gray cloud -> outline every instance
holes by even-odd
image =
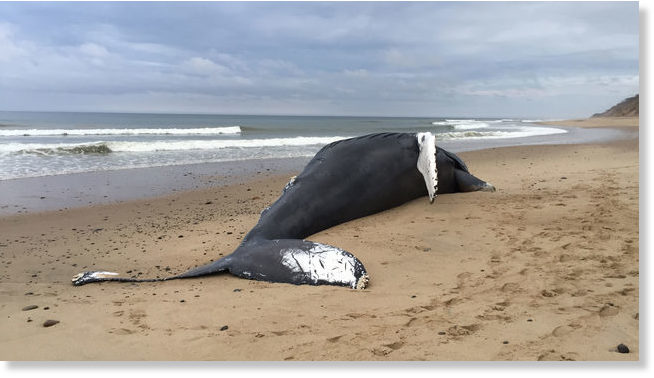
[[[155,111],[278,114],[328,114],[565,117],[586,116],[638,91],[638,3],[421,3],[407,3],[0,3],[0,109],[11,110]]]

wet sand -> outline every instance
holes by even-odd
[[[394,209],[328,229],[308,239],[337,246],[354,253],[365,265],[371,277],[369,289],[361,291],[325,286],[299,286],[243,280],[226,274],[196,279],[136,284],[106,283],[73,288],[69,279],[79,271],[105,269],[143,277],[178,273],[231,252],[257,220],[260,211],[277,198],[289,175],[263,172],[253,180],[213,188],[182,192],[157,198],[0,218],[0,317],[0,357],[5,360],[587,360],[639,360],[639,327],[638,138],[598,144],[509,147],[459,153],[474,174],[496,185],[498,192],[440,195],[431,206],[425,197]],[[623,343],[631,353],[617,353],[616,346]],[[60,322],[49,327],[42,326],[48,319]]]
[[[152,198],[184,191],[202,189],[244,182],[265,173],[274,172],[291,175],[303,168],[311,157],[302,158],[268,159],[235,161],[116,170],[78,173],[4,180],[0,180],[0,216],[18,214],[36,213],[44,211],[63,210],[93,205],[118,203],[131,200]]]

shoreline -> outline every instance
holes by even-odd
[[[226,274],[195,279],[139,284],[111,283],[73,287],[68,279],[82,270],[107,269],[132,275],[159,276],[177,273],[231,252],[258,219],[259,211],[277,198],[289,176],[269,173],[248,181],[114,204],[95,205],[67,210],[0,217],[0,259],[4,267],[0,297],[0,356],[6,360],[498,360],[584,360],[639,361],[639,321],[638,138],[599,143],[505,147],[459,153],[474,174],[494,184],[499,191],[440,195],[431,206],[425,198],[320,232],[308,239],[340,247],[355,254],[365,265],[371,277],[369,289],[359,291],[327,286],[297,286],[244,280]],[[614,350],[620,342],[630,347],[627,355]],[[61,322],[46,329],[42,325],[48,318]],[[28,305],[38,306],[35,310],[21,311]]]
[[[228,185],[271,174],[293,176],[300,172],[312,157],[297,157],[295,158],[273,158],[152,167],[76,173],[68,174],[0,180],[0,192],[4,194],[0,200],[0,217],[49,211],[59,211],[87,206],[118,203],[141,199],[150,199],[185,191],[204,189]],[[439,146],[455,153],[515,146],[602,143],[614,140],[623,140],[639,136],[637,128],[614,128],[592,129],[561,124],[556,124],[566,128],[569,132],[562,134],[516,138],[457,141],[447,140],[437,142]]]
[[[22,178],[7,180],[0,180],[0,190],[4,195],[0,200],[0,217],[11,215],[66,210],[80,207],[120,203],[157,197],[189,191],[225,186],[243,182],[265,176],[285,174],[291,176],[305,165],[310,158],[288,158],[232,161],[226,162],[125,169]]]

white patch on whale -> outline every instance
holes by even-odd
[[[114,277],[119,275],[119,273],[106,271],[95,271],[91,272],[85,272],[76,274],[72,279],[72,282],[76,284],[83,284],[83,282],[100,280],[106,278]]]
[[[284,193],[294,185],[295,181],[297,176],[292,176],[289,181],[285,186],[283,189],[282,193]]]
[[[320,282],[327,282],[337,284],[344,284],[356,289],[364,289],[368,281],[366,274],[358,280],[355,275],[357,263],[356,259],[350,254],[345,251],[335,247],[318,243],[313,243],[312,249],[306,250],[291,248],[281,250],[281,263],[295,273],[301,273],[306,275],[313,284],[317,284]]]
[[[420,152],[417,162],[417,168],[421,173],[423,175],[431,203],[436,196],[438,181],[437,176],[435,136],[429,132],[425,132],[416,134]]]

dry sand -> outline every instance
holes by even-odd
[[[259,211],[276,199],[289,177],[269,175],[248,183],[114,205],[0,218],[0,317],[0,357],[5,360],[631,360],[639,360],[639,326],[638,139],[605,144],[515,147],[460,153],[472,172],[496,185],[498,192],[440,195],[431,206],[425,197],[385,212],[344,224],[315,235],[309,239],[342,247],[361,258],[372,278],[369,288],[363,291],[327,286],[299,286],[243,280],[226,274],[198,279],[138,284],[102,283],[73,288],[69,278],[82,270],[106,269],[145,276],[169,275],[231,252],[257,220]],[[614,350],[620,342],[630,347],[627,355]],[[42,325],[51,318],[60,322],[47,328]],[[39,308],[22,311],[31,304]]]
[[[639,117],[597,117],[595,118],[579,119],[556,121],[539,122],[540,124],[556,126],[568,126],[588,128],[606,127],[610,128],[639,127]]]

